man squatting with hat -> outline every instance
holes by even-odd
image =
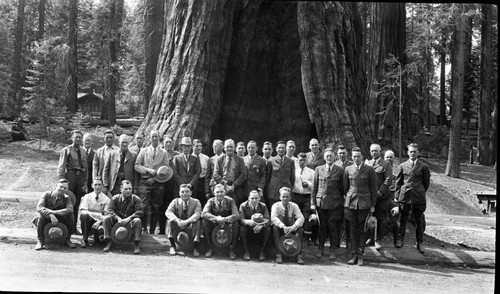
[[[82,197],[79,209],[81,226],[83,238],[80,247],[84,248],[89,246],[88,236],[91,230],[97,231],[100,225],[102,225],[102,221],[109,208],[110,200],[107,195],[102,192],[103,188],[103,183],[101,178],[98,177],[93,179],[92,187],[94,192],[89,193]],[[98,242],[98,234],[94,234],[94,243]]]
[[[248,237],[254,237],[257,235],[263,236],[263,240],[259,256],[259,260],[261,261],[265,260],[265,248],[271,234],[270,218],[267,206],[262,202],[259,201],[260,198],[258,190],[253,190],[249,192],[248,200],[241,204],[239,210],[241,226],[240,227],[240,235],[245,251],[243,258],[246,260],[250,260],[250,255],[247,244]]]

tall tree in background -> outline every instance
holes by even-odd
[[[145,101],[144,110],[147,112],[151,95],[152,94],[155,81],[157,65],[162,43],[162,36],[164,25],[164,1],[148,0],[145,1],[144,20],[144,48],[145,76],[144,84],[145,83],[144,91]]]
[[[45,14],[46,4],[46,0],[40,0],[38,7],[38,14],[39,16],[38,21],[37,40],[41,40],[43,38],[45,31]]]
[[[452,75],[452,79],[453,97],[452,95],[453,106],[451,114],[451,119],[450,136],[448,158],[445,173],[448,176],[456,178],[460,178],[460,153],[462,145],[461,141],[462,131],[463,112],[464,90],[465,61],[466,57],[466,32],[469,30],[468,25],[470,25],[469,18],[464,12],[464,4],[458,4],[460,7],[455,19],[455,28],[453,34],[453,50],[451,54],[453,60]]]
[[[479,108],[478,119],[479,117],[478,134],[478,162],[484,165],[488,165],[492,164],[493,151],[490,147],[490,122],[492,110],[491,107],[491,100],[492,68],[492,43],[491,39],[492,17],[492,11],[491,4],[482,4],[482,12],[483,16],[481,20],[481,84]]]
[[[69,0],[69,12],[68,31],[68,35],[69,57],[69,73],[68,90],[68,94],[67,107],[69,112],[74,113],[78,110],[77,95],[78,88],[77,71],[78,67],[77,48],[77,32],[78,4],[78,0]]]
[[[446,125],[446,66],[447,44],[447,34],[444,28],[441,33],[441,37],[439,49],[440,74],[440,89],[439,118],[439,125],[443,126]]]
[[[24,26],[24,16],[25,0],[19,0],[17,8],[17,18],[15,32],[14,50],[11,74],[11,93],[6,104],[3,109],[5,116],[10,116],[8,117],[16,116],[19,114],[21,103],[20,93],[23,81],[22,80],[22,63],[21,65],[22,57],[23,38]]]

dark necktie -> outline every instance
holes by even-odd
[[[120,158],[120,163],[119,172],[123,172],[124,170],[124,162],[126,154],[126,152],[122,152]]]
[[[289,206],[288,204],[285,208],[284,222],[285,226],[289,226],[289,210],[288,206]]]
[[[96,193],[96,197],[95,198],[97,202],[99,198],[99,194]]]
[[[187,219],[188,215],[188,206],[186,202],[184,202],[183,205],[182,219]]]
[[[331,166],[329,165],[328,164],[327,170],[328,176],[330,174],[331,170]]]
[[[84,169],[83,163],[82,161],[82,157],[80,147],[77,147],[76,150],[77,152],[79,165],[82,170]]]

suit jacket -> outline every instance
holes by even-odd
[[[231,223],[238,221],[240,217],[239,212],[236,206],[235,200],[228,196],[224,196],[222,203],[222,207],[219,206],[215,197],[209,198],[202,212],[202,218],[206,220],[214,222],[217,216],[228,217],[228,221]]]
[[[212,179],[215,166],[219,157],[217,155],[213,155],[215,156],[210,157],[207,163],[207,170],[205,178],[205,193],[212,193],[212,189],[215,184],[215,180]]]
[[[267,189],[267,198],[280,200],[279,189],[286,186],[292,189],[295,182],[295,165],[294,161],[290,159],[285,156],[283,158],[284,160],[282,165],[280,156],[276,156],[271,158],[268,162],[267,181],[268,185]]]
[[[368,160],[367,159],[366,164],[373,167],[376,173],[377,177],[377,186],[378,190],[377,197],[381,199],[387,199],[389,196],[389,187],[391,186],[392,178],[392,164],[386,161],[380,157],[376,164],[374,159]]]
[[[355,164],[348,166],[344,171],[343,185],[346,192],[345,207],[351,209],[370,209],[371,207],[375,207],[377,196],[377,177],[373,167],[367,165],[362,163],[359,170]]]
[[[245,187],[244,185],[247,178],[247,171],[243,159],[235,154],[234,153],[233,158],[235,166],[234,175],[234,179],[232,183],[227,183],[234,186],[234,192],[228,192],[229,196],[234,197],[240,204],[245,198]],[[224,155],[220,156],[215,167],[212,177],[216,183],[221,183],[226,167],[228,157],[225,153]]]
[[[319,151],[318,152],[316,156],[311,152],[306,153],[307,159],[307,167],[311,168],[311,169],[315,170],[316,167],[326,164],[326,162],[324,159],[323,153]]]
[[[157,153],[155,157],[154,156],[153,146],[149,146],[141,149],[137,157],[135,165],[135,170],[140,174],[141,178],[150,178],[152,173],[155,171],[157,171],[160,166],[169,166],[169,157],[167,151],[157,146]]]
[[[343,175],[344,169],[338,166],[333,164],[329,174],[327,168],[327,164],[316,167],[311,196],[311,205],[315,205],[322,209],[335,209],[343,207],[344,202],[343,181]]]
[[[179,197],[171,201],[165,213],[166,217],[170,220],[181,219],[183,212],[183,200]],[[199,220],[200,220],[202,211],[201,204],[199,200],[191,197],[188,203],[187,219],[191,224]]]
[[[195,188],[198,182],[199,177],[201,172],[201,166],[200,161],[198,157],[191,154],[187,155],[187,164],[183,153],[180,154],[176,155],[172,161],[173,175],[178,186],[182,184],[191,184],[192,188]],[[189,165],[189,171],[187,168]]]
[[[92,176],[93,174],[93,161],[95,153],[95,152],[91,147],[90,150],[88,154],[87,155],[87,176],[88,174],[87,181],[87,185],[88,191],[89,193],[94,190],[93,189],[91,185],[93,182]]]
[[[418,158],[413,169],[411,159],[400,164],[397,171],[396,180],[396,191],[395,196],[400,203],[417,204],[422,204],[426,203],[426,196],[425,194],[430,184],[430,172],[427,165]]]
[[[106,159],[107,156],[111,151],[116,150],[120,150],[118,146],[113,145],[109,148],[105,145],[98,149],[97,149],[94,155],[93,162],[92,178],[99,177],[103,178],[103,172]]]
[[[347,158],[345,162],[343,162],[339,159],[334,162],[334,165],[336,165],[343,168],[344,169],[348,166],[352,165],[354,163],[350,160],[348,159]]]
[[[246,196],[251,191],[260,189],[264,191],[266,183],[266,178],[267,170],[266,168],[267,164],[265,160],[260,155],[254,154],[253,160],[249,154],[243,158],[247,171]]]
[[[251,219],[251,216],[255,213],[261,213],[265,219],[269,220],[266,224],[265,226],[271,225],[270,224],[270,217],[269,212],[267,206],[262,202],[258,203],[256,211],[254,212],[253,209],[248,200],[241,204],[239,210],[240,220],[247,220]]]
[[[122,154],[121,150],[115,150],[110,152],[106,158],[103,174],[103,186],[108,187],[108,190],[112,190],[115,185],[119,170],[120,166],[121,154]],[[128,150],[124,160],[124,165],[123,170],[125,179],[130,181],[134,188],[138,188],[139,184],[139,176],[135,169],[135,163],[137,156],[135,152]]]

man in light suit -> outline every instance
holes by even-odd
[[[113,144],[114,142],[114,131],[107,129],[104,134],[104,138],[105,144],[100,148],[96,150],[93,160],[93,164],[92,177],[94,178],[98,177],[103,178],[103,173],[104,167],[106,160],[106,158],[110,152],[116,150],[120,150],[117,146]],[[105,194],[107,193],[107,189],[103,187],[103,193]]]
[[[333,163],[336,165],[343,168],[344,169],[348,166],[352,165],[353,163],[348,157],[347,148],[342,144],[338,146],[337,151],[337,160]],[[336,247],[340,249],[340,245],[342,238],[342,233],[344,230],[345,234],[346,244],[346,249],[348,249],[350,245],[350,229],[349,222],[344,218],[342,218],[339,225],[341,227],[338,231],[338,235]]]
[[[92,185],[93,181],[92,174],[93,174],[92,169],[93,171],[93,159],[95,154],[95,150],[93,150],[92,146],[93,140],[92,142],[92,137],[90,133],[85,133],[82,139],[86,154],[87,162],[87,192],[89,193],[93,191]]]
[[[140,174],[140,178],[138,192],[140,198],[143,204],[143,210],[144,214],[141,218],[143,229],[143,233],[147,234],[148,216],[148,210],[151,209],[151,214],[150,233],[153,234],[157,224],[163,199],[165,188],[164,183],[157,182],[154,177],[157,175],[157,171],[160,166],[169,166],[169,159],[167,151],[159,147],[160,136],[158,131],[154,130],[150,133],[151,145],[140,150],[135,163],[135,170]]]
[[[193,257],[199,257],[198,245],[200,240],[201,230],[201,214],[202,208],[199,200],[191,197],[192,195],[191,187],[187,184],[181,184],[179,188],[180,190],[180,197],[173,200],[169,205],[165,213],[167,220],[166,234],[170,241],[171,246],[169,254],[176,255],[176,247],[173,234],[177,228],[185,229],[185,228],[191,231],[194,237],[193,242],[194,243],[193,250]]]
[[[213,188],[215,184],[215,182],[212,178],[215,167],[219,158],[219,157],[223,155],[223,151],[224,145],[222,141],[218,139],[214,140],[212,147],[213,149],[214,156],[210,157],[207,164],[207,170],[205,178],[205,196],[207,200],[213,196]]]
[[[175,188],[174,193],[176,196],[179,192],[179,186],[182,184],[187,184],[191,187],[189,188],[196,193],[196,189],[199,177],[201,173],[201,166],[199,158],[197,156],[190,154],[192,145],[191,138],[187,137],[183,137],[181,140],[180,147],[182,152],[174,157],[172,161],[173,175],[177,184]]]
[[[344,194],[343,187],[343,173],[344,169],[334,164],[334,154],[331,149],[327,149],[324,154],[326,164],[317,167],[315,171],[310,201],[312,210],[317,208],[320,221],[319,246],[319,251],[316,256],[320,259],[324,253],[324,246],[327,235],[330,240],[330,252],[329,259],[333,261],[336,257],[335,254],[338,235],[338,230],[341,230],[340,222],[343,217]]]
[[[364,253],[366,238],[364,230],[364,224],[368,214],[374,212],[377,196],[377,177],[373,167],[364,164],[361,150],[358,146],[352,149],[352,157],[354,164],[349,166],[344,170],[343,177],[344,190],[346,194],[344,208],[344,212],[345,218],[350,222],[351,252],[352,257],[348,260],[348,264],[352,264],[364,265]]]
[[[249,236],[254,237],[259,234],[263,236],[263,240],[259,256],[259,260],[261,261],[265,260],[265,255],[264,251],[271,233],[271,225],[269,212],[267,207],[264,203],[259,201],[259,194],[256,190],[252,190],[249,194],[248,200],[241,204],[239,210],[241,226],[240,227],[240,237],[243,243],[245,252],[243,258],[246,260],[250,260],[250,255],[247,244],[247,240]],[[257,224],[251,217],[257,213],[260,213],[266,223],[261,224]]]
[[[380,250],[382,246],[377,242],[384,237],[386,220],[387,219],[391,201],[389,188],[392,182],[392,163],[385,161],[381,156],[381,148],[379,144],[371,144],[370,148],[371,160],[366,161],[367,164],[373,167],[377,175],[377,200],[374,214],[377,219],[377,238],[375,238],[373,231],[369,232],[370,237],[367,241],[367,246],[375,246],[376,250]]]
[[[250,140],[247,145],[248,155],[243,158],[245,165],[247,169],[246,194],[247,195],[254,190],[258,191],[260,200],[263,200],[263,193],[265,188],[266,182],[267,164],[265,160],[260,156],[256,154],[257,149],[257,145],[255,141]]]
[[[319,141],[314,138],[310,140],[309,147],[311,151],[306,154],[307,156],[308,161],[307,166],[312,169],[315,170],[316,167],[325,164],[325,160],[324,160],[322,152],[321,153],[320,148]]]
[[[247,179],[247,171],[243,159],[235,154],[234,147],[235,147],[233,139],[229,139],[224,142],[224,149],[226,153],[219,158],[215,167],[212,179],[217,183],[219,183],[225,186],[227,195],[235,200],[237,207],[245,200],[245,183]]]
[[[120,194],[121,181],[128,180],[133,184],[133,187],[139,187],[139,176],[135,170],[135,163],[137,155],[136,153],[129,150],[128,146],[130,142],[130,138],[125,133],[119,136],[119,150],[114,150],[110,152],[106,158],[103,174],[103,187],[113,195]],[[137,188],[134,188],[132,193],[137,194]]]
[[[203,146],[201,140],[197,139],[193,139],[193,155],[198,157],[200,162],[201,172],[198,181],[197,186],[194,190],[197,192],[192,196],[201,201],[202,208],[206,203],[207,199],[205,195],[205,182],[207,174],[207,169],[209,162],[209,157],[201,152]]]
[[[417,248],[420,253],[424,254],[424,248],[422,244],[423,240],[423,214],[426,208],[426,193],[430,184],[430,172],[428,166],[418,159],[419,152],[417,143],[410,143],[408,147],[409,160],[402,163],[398,166],[396,177],[396,189],[395,196],[398,200],[399,204],[399,210],[401,215],[399,232],[396,247],[401,249],[405,237],[406,223],[411,210],[414,214],[416,225],[416,230]]]
[[[271,158],[268,163],[267,180],[268,186],[267,188],[268,194],[266,199],[268,207],[272,207],[273,204],[280,201],[280,194],[279,192],[280,188],[285,187],[292,188],[294,184],[295,180],[295,165],[294,161],[290,159],[285,156],[285,144],[283,141],[279,141],[276,145],[277,156]]]

